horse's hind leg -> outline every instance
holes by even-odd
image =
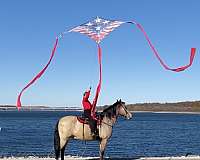
[[[61,149],[61,160],[64,160],[64,158],[65,146]]]
[[[64,141],[62,139],[62,143],[63,145],[61,149],[61,160],[64,160],[64,155],[66,154],[64,154],[66,146],[68,142],[68,140]]]
[[[62,136],[60,138],[58,127],[58,122],[55,128],[54,137],[54,143],[55,155],[55,159],[58,160],[60,156],[60,151],[61,153],[61,160],[64,160],[64,154],[65,148],[67,144],[68,140],[69,139]]]
[[[107,139],[102,139],[100,142],[100,160],[103,160],[104,152],[105,152],[105,148],[107,143]]]
[[[57,122],[54,133],[54,145],[55,155],[55,159],[58,160],[60,155],[60,138],[58,128],[58,122]]]

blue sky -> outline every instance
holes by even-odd
[[[153,54],[142,34],[135,26],[126,24],[112,32],[109,36],[105,38],[101,44],[103,55],[102,59],[103,63],[103,83],[98,105],[110,104],[115,102],[119,97],[127,103],[150,102],[174,102],[181,101],[200,100],[199,85],[200,79],[199,68],[200,29],[199,12],[200,1],[196,0],[165,0],[167,1],[153,0],[149,1],[145,0],[107,0],[95,1],[89,0],[85,1],[69,0],[51,1],[43,0],[26,1],[24,0],[14,1],[8,0],[6,1],[1,1],[0,10],[0,57],[0,91],[0,104],[15,104],[17,95],[20,91],[47,62],[56,37],[59,33],[92,19],[97,16],[124,21],[135,20],[143,26],[163,59],[170,67],[178,67],[188,63],[190,50],[191,47],[197,47],[197,52],[193,66],[184,72],[178,73],[174,73],[163,69]],[[87,87],[92,86],[92,97],[94,94],[98,78],[97,47],[93,41],[87,37],[77,33],[69,33],[60,41],[53,61],[44,75],[38,82],[23,93],[22,100],[22,105],[29,105],[68,106],[81,106],[82,93]]]

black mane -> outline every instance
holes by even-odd
[[[102,113],[101,114],[102,117],[106,116],[111,119],[113,117],[111,116],[116,116],[116,107],[119,106],[117,105],[121,103],[121,101],[118,101],[116,102],[112,105],[104,109]]]

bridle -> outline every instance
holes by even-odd
[[[120,105],[120,108],[121,106],[124,110],[126,115],[125,114],[126,118],[129,114],[127,110],[127,109],[123,103],[125,102],[121,102],[117,105]],[[100,123],[102,123],[112,128],[114,126],[103,121]]]
[[[129,114],[126,107],[124,105],[122,101],[120,104],[120,105],[124,110],[126,114],[125,116],[127,117],[128,114],[129,116]]]

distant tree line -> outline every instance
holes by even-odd
[[[188,101],[186,102],[168,103],[142,103],[130,104],[126,104],[127,108],[131,111],[140,111],[159,112],[200,112],[200,101]],[[58,110],[77,110],[77,108],[69,107],[58,107],[60,108],[55,107],[39,106],[24,106],[23,105],[22,110],[53,110],[51,111]],[[16,106],[10,105],[0,105],[0,110],[17,110]],[[109,105],[106,105],[102,106],[98,106],[96,110],[101,111],[106,108],[110,106]],[[78,108],[78,110],[79,110],[83,108]]]
[[[192,102],[188,101],[186,102],[168,103],[146,103],[128,104],[126,105],[129,110],[132,111],[142,111],[159,112],[200,112],[200,101],[194,101]],[[107,105],[103,106],[97,108],[100,110],[104,110],[103,109],[109,106]]]

